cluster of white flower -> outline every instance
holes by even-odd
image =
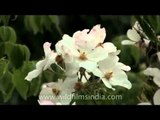
[[[123,64],[123,63],[119,62],[119,58],[118,55],[120,52],[120,50],[117,50],[116,46],[112,43],[108,42],[103,43],[105,39],[106,35],[106,32],[104,28],[100,28],[100,25],[95,25],[89,32],[89,29],[83,29],[85,30],[75,32],[71,38],[69,35],[63,35],[62,40],[58,41],[55,46],[56,52],[55,52],[50,49],[51,43],[46,42],[43,46],[45,54],[45,59],[40,61],[36,64],[36,69],[28,73],[28,74],[25,79],[29,81],[38,76],[42,71],[47,69],[51,69],[50,65],[54,63],[61,67],[65,72],[66,76],[67,76],[65,80],[58,80],[58,82],[46,83],[48,84],[43,85],[42,90],[40,94],[40,96],[47,94],[51,94],[53,95],[55,99],[50,102],[51,101],[48,101],[44,102],[43,100],[39,100],[40,105],[41,104],[69,104],[71,101],[71,99],[56,99],[56,97],[61,96],[65,94],[72,94],[75,90],[75,86],[77,83],[79,78],[79,74],[81,74],[81,79],[79,79],[83,82],[85,77],[87,80],[86,74],[90,77],[91,73],[98,78],[103,81],[104,85],[110,89],[114,90],[116,89],[112,86],[121,86],[130,89],[132,85],[131,84],[125,72],[123,71],[128,71],[131,69],[130,67]],[[63,66],[58,63],[63,62],[64,64]],[[84,70],[82,75],[80,70]]]
[[[157,68],[148,67],[147,69],[142,72],[145,74],[145,75],[153,77],[153,82],[160,88],[160,75],[159,77],[160,73],[160,70]],[[160,105],[160,90],[159,88],[155,93],[153,97],[153,101],[154,105]],[[160,62],[160,52],[157,52],[157,55]],[[146,104],[150,105],[152,103],[140,103],[140,105],[142,105]]]
[[[124,45],[133,45],[137,44],[141,45],[142,43],[146,48],[149,45],[150,41],[146,34],[143,31],[143,30],[138,22],[139,21],[136,21],[133,27],[127,31],[127,37],[131,40],[123,40],[121,44]],[[160,70],[157,68],[152,68],[150,67],[143,71],[144,74],[148,76],[152,76],[153,78],[154,83],[159,87],[160,87]],[[160,89],[156,91],[153,97],[153,101],[154,105],[160,105]],[[139,105],[151,105],[151,103],[147,102],[143,102],[141,103],[137,104]],[[160,52],[157,52],[157,55],[160,62]],[[159,38],[159,36],[156,37]]]

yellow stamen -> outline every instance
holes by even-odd
[[[55,88],[53,88],[52,91],[57,97],[60,93],[60,90]]]
[[[108,72],[105,74],[105,78],[108,80],[110,80],[111,76],[112,78],[113,72]]]
[[[79,59],[82,60],[87,60],[87,58],[85,52],[84,52],[80,54]]]

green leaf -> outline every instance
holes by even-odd
[[[22,66],[24,61],[28,61],[30,57],[30,52],[28,48],[26,47],[28,46],[18,44],[14,44],[7,43],[5,44],[6,52],[7,56],[8,54],[9,59],[16,69],[17,68],[18,68]]]
[[[25,61],[29,61],[30,57],[30,52],[27,46],[25,45],[21,45],[21,49],[23,52],[24,59]]]
[[[25,71],[22,69],[17,69],[19,70],[15,70],[12,77],[13,77],[13,83],[16,89],[19,93],[23,99],[27,100],[27,94],[29,87],[29,85],[27,81],[25,80],[24,79],[26,75]]]
[[[35,16],[33,15],[26,15],[24,19],[25,25],[25,26],[29,31],[33,31],[34,34],[37,34],[39,30],[38,26],[37,25],[35,20]]]
[[[159,34],[160,32],[160,28],[159,30],[160,26],[160,16],[158,15],[153,15],[155,16],[151,15],[153,16],[149,15],[145,15],[147,16],[143,16],[146,21],[147,21],[156,32],[156,34]]]
[[[43,80],[39,79],[39,77],[38,77],[36,78],[35,78],[30,82],[29,83],[29,89],[27,97],[28,95],[28,97],[33,96],[37,96],[39,94],[41,87],[42,82],[41,81]],[[29,73],[27,72],[33,71],[31,70],[35,69],[36,62],[34,61],[31,62],[31,61],[27,62],[24,62],[23,70],[26,75]]]
[[[4,56],[5,52],[5,47],[4,43],[0,43],[0,58],[2,58]]]
[[[28,93],[28,97],[33,96],[38,96],[39,92],[40,92],[42,83],[42,79],[35,78],[35,79],[30,82],[30,87],[28,88],[30,88]]]
[[[16,37],[16,33],[14,29],[12,27],[8,26],[1,26],[0,29],[0,41],[2,41],[7,42],[5,41],[15,43],[17,38]]]
[[[130,47],[131,51],[131,54],[136,62],[137,63],[139,63],[141,56],[141,54],[139,53],[141,53],[139,48],[135,46],[130,46],[131,48]]]
[[[43,32],[45,29],[49,31],[52,31],[52,27],[55,26],[55,27],[59,32],[60,30],[59,25],[59,21],[58,16],[54,15],[42,15],[38,16],[32,15],[27,15],[26,17],[25,15],[24,21],[26,29],[33,32],[35,34],[36,34],[40,32],[40,33],[44,33]]]
[[[0,18],[0,22],[3,22],[4,25],[8,25],[10,17],[10,15],[1,15]]]
[[[144,16],[140,17],[142,16],[135,16],[135,17],[139,23],[143,30],[150,40],[154,42],[158,42],[156,35],[153,31],[153,27],[152,29],[151,26],[148,24],[150,23],[146,23],[148,22],[142,17]]]
[[[0,70],[0,90],[2,93],[3,98],[4,102],[6,102],[11,99],[14,88],[13,84],[12,83],[12,75],[8,70],[8,66],[7,61],[1,60],[0,63],[0,67],[1,65]]]
[[[48,15],[48,16],[52,23],[56,25],[57,26],[59,26],[59,20],[57,15]]]

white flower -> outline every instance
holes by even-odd
[[[130,89],[132,85],[131,84],[126,74],[123,70],[128,71],[130,70],[130,67],[125,65],[122,63],[118,62],[119,58],[116,56],[111,56],[113,57],[108,57],[108,58],[98,63],[99,67],[99,70],[100,68],[102,74],[101,75],[99,71],[99,76],[102,80],[106,87],[110,88],[111,89],[116,90],[111,86],[122,86],[128,89]]]
[[[142,35],[143,33],[142,28],[137,26],[140,24],[137,22],[136,22],[134,26],[134,28],[133,26],[131,30],[130,28],[127,32],[127,37],[131,40],[124,40],[122,41],[122,45],[133,45],[140,42],[141,41],[142,41],[144,42],[146,46],[148,46],[150,41],[150,39],[149,41],[147,36],[144,36],[148,39],[144,39],[143,37],[143,40],[142,39],[140,35],[139,33],[141,33]],[[138,34],[138,30],[139,32]]]
[[[39,96],[39,100],[41,101],[42,100],[48,100],[54,102],[52,103],[57,105],[57,103],[63,105],[69,105],[72,99],[73,95],[73,93],[75,90],[74,88],[76,83],[78,79],[79,78],[74,77],[70,78],[72,77],[67,77],[64,81],[60,79],[59,78],[58,82],[54,82],[48,83],[44,85],[43,86]]]
[[[72,63],[73,61],[73,56],[74,58],[72,51],[74,49],[76,49],[75,41],[73,41],[73,39],[69,36],[65,34],[64,36],[63,34],[62,40],[58,41],[55,46],[55,47],[57,54],[62,55],[62,57],[65,63]]]
[[[29,81],[30,81],[34,78],[35,78],[40,74],[41,74],[42,71],[47,69],[51,67],[49,66],[53,63],[55,63],[55,58],[57,55],[55,52],[50,49],[51,43],[47,42],[45,42],[43,46],[45,55],[45,59],[41,60],[40,61],[36,63],[36,69],[28,73],[28,75],[24,78]]]
[[[75,45],[78,47],[76,49],[72,50],[75,57],[77,64],[78,62],[79,67],[83,67],[84,68],[89,72],[93,72],[97,67],[97,62],[98,62],[106,58],[107,58],[108,54],[104,49],[103,47],[98,47],[101,46],[105,38],[106,34],[105,30],[103,27],[101,30],[100,25],[97,25],[93,27],[89,33],[89,31],[88,29],[82,30],[84,31],[79,31],[73,34],[73,40],[75,41]]]
[[[76,40],[75,40],[71,37],[67,35],[64,35],[62,40],[61,41],[61,45],[57,45],[60,43],[57,43],[56,48],[57,52],[62,55],[64,59],[69,59],[65,62],[68,63],[76,64],[78,65],[74,65],[74,66],[78,66],[78,68],[82,67],[86,69],[89,72],[93,72],[94,69],[97,68],[97,62],[98,62],[104,59],[108,56],[108,53],[104,54],[104,49],[100,47],[98,47],[94,49],[93,49],[87,46],[91,46],[92,44],[92,42],[89,43],[89,42],[79,45],[76,45]],[[74,67],[72,66],[67,66],[71,68]],[[76,67],[75,69],[77,69]]]
[[[157,68],[146,68],[148,69],[144,70],[144,74],[150,76],[154,77],[153,78],[154,83],[158,86],[160,87],[160,70]]]

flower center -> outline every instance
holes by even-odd
[[[61,55],[57,55],[56,57],[56,61],[57,63],[61,63],[63,60],[62,56]]]
[[[82,52],[79,57],[79,59],[85,61],[83,60],[87,60],[87,58],[85,52]]]
[[[103,49],[103,43],[97,43],[99,44],[95,47],[97,48],[98,47],[102,47]]]
[[[56,88],[53,88],[52,91],[57,97],[60,93],[60,90]]]
[[[113,72],[108,72],[105,74],[105,78],[108,80],[110,80],[111,76],[112,78]]]
[[[82,82],[77,82],[74,87],[75,90],[80,90],[84,87]]]

